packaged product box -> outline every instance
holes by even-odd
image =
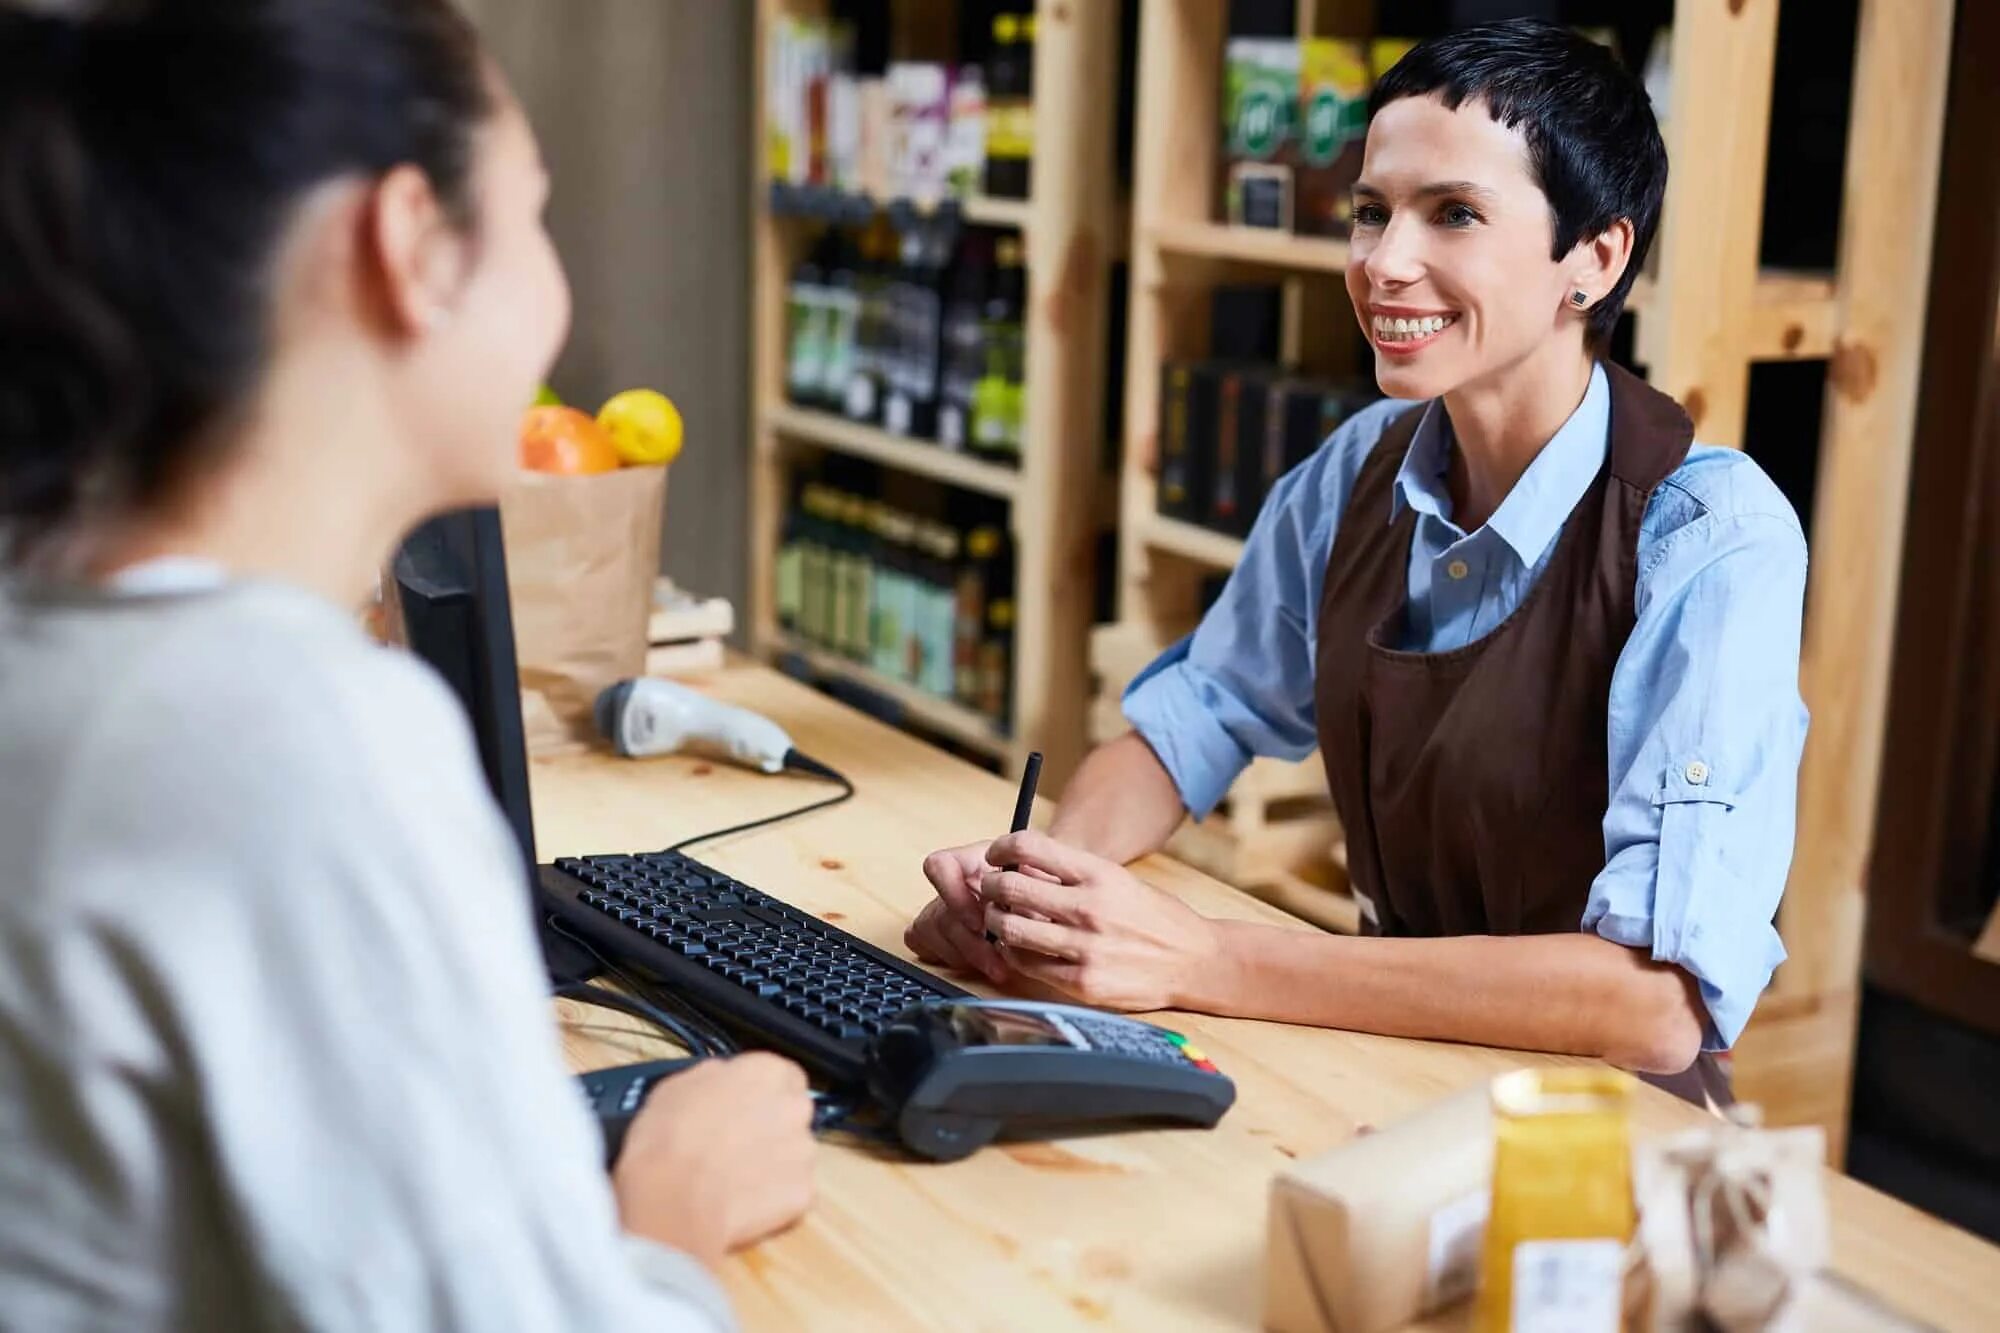
[[[1470,1296],[1476,1287],[1491,1184],[1493,1129],[1489,1086],[1484,1082],[1381,1129],[1360,1135],[1328,1153],[1297,1164],[1273,1183],[1266,1250],[1263,1327],[1276,1333],[1385,1333]]]
[[[1366,43],[1317,37],[1301,44],[1300,69],[1296,228],[1301,233],[1339,237],[1350,234],[1352,218],[1351,190],[1361,171],[1368,121],[1368,99],[1373,86]]]
[[[1282,373],[1273,367],[1243,366],[1224,370],[1219,385],[1215,476],[1205,522],[1213,529],[1236,536],[1248,535],[1266,493],[1261,478],[1273,379]]]
[[[1373,38],[1368,44],[1371,82],[1377,82],[1419,43],[1417,38],[1391,36]]]
[[[1223,85],[1223,216],[1232,224],[1284,230],[1292,228],[1297,147],[1294,135],[1301,51],[1297,41],[1265,38],[1232,38],[1226,46]]]

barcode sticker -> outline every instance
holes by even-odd
[[[1624,1246],[1614,1239],[1522,1241],[1514,1248],[1512,1281],[1513,1333],[1619,1333]]]
[[[1490,1207],[1490,1191],[1482,1188],[1444,1205],[1432,1215],[1429,1226],[1429,1254],[1423,1308],[1425,1312],[1445,1307],[1471,1295],[1477,1286],[1481,1249]]]

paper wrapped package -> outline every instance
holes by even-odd
[[[1828,1222],[1821,1175],[1825,1154],[1824,1132],[1816,1128],[1761,1130],[1747,1124],[1717,1123],[1637,1145],[1634,1154],[1634,1191],[1639,1213],[1634,1270],[1636,1300],[1627,1301],[1636,1327],[1664,1333],[1711,1328],[1723,1333],[1800,1333],[1814,1326],[1806,1312],[1815,1277],[1828,1258]]]
[[[1493,1134],[1489,1087],[1483,1083],[1382,1129],[1359,1135],[1337,1149],[1295,1166],[1273,1183],[1266,1252],[1264,1325],[1278,1333],[1384,1333],[1473,1294],[1492,1185]]]
[[[619,680],[644,674],[652,593],[658,569],[667,468],[636,467],[598,475],[558,476],[521,472],[503,493],[500,501],[522,693],[524,727],[529,751],[540,754],[583,748],[594,738],[593,706],[598,693]]]

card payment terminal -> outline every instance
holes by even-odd
[[[1002,1133],[1046,1136],[1062,1127],[1118,1120],[1156,1120],[1212,1127],[1234,1102],[1235,1086],[1184,1036],[1135,1020],[1080,1007],[1032,1002],[969,1000],[933,1001],[904,1011],[875,1042],[871,1055],[870,1090],[905,1146],[918,1155],[943,1162],[964,1157]]]

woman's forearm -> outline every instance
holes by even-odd
[[[1063,842],[1121,864],[1161,849],[1186,815],[1178,789],[1151,747],[1134,731],[1094,748],[1086,757],[1064,791],[1049,833]]]
[[[1237,922],[1217,922],[1218,955],[1191,978],[1181,1007],[1382,1034],[1600,1057],[1624,1069],[1677,1074],[1699,1055],[1703,1030],[1701,1002],[1692,979],[1679,968],[1654,962],[1638,951],[1586,934],[1511,937],[1355,938]]]

